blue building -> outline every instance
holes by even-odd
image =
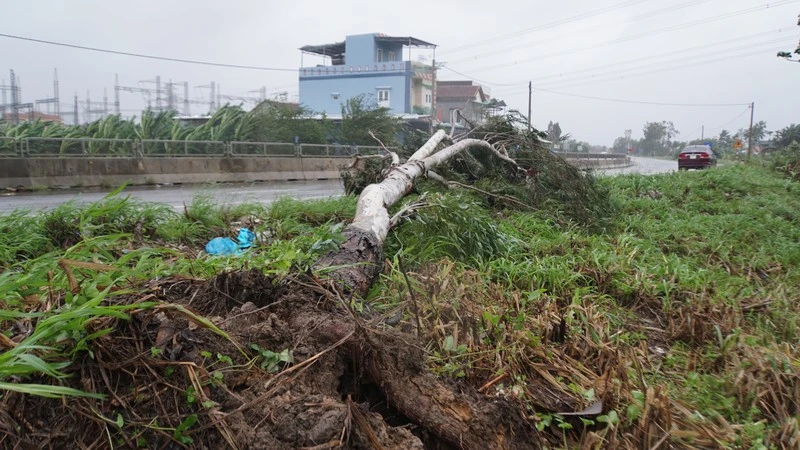
[[[429,115],[432,101],[433,69],[431,65],[411,60],[413,48],[435,49],[435,45],[413,37],[396,37],[373,33],[347,36],[344,42],[322,45],[307,45],[300,49],[302,53],[323,56],[323,64],[299,68],[299,102],[316,113],[323,113],[333,118],[341,116],[342,104],[348,99],[362,95],[370,102],[374,101],[379,106],[389,108],[391,113],[396,115],[411,114]],[[409,56],[404,61],[404,51]]]

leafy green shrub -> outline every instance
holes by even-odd
[[[511,238],[499,230],[496,221],[485,207],[467,195],[459,194],[432,194],[426,201],[427,205],[419,210],[417,214],[390,234],[386,244],[386,254],[391,255],[402,252],[414,261],[436,260],[442,257],[447,257],[465,262],[486,260],[506,251],[511,243]]]
[[[800,143],[795,142],[781,150],[773,159],[773,168],[778,171],[784,173],[789,178],[796,181],[800,181]]]

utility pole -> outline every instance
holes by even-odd
[[[531,132],[531,115],[532,91],[532,83],[533,82],[529,81],[529,86],[528,107],[528,132]]]
[[[749,133],[748,146],[747,161],[749,162],[751,156],[752,150],[753,130],[754,108],[754,102],[751,102],[750,108],[751,110]]]
[[[701,128],[701,141],[705,140],[704,139],[704,125],[702,125]]]

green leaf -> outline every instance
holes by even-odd
[[[105,395],[97,393],[89,393],[68,387],[48,385],[0,382],[0,389],[23,393],[23,394],[34,395],[50,398],[61,398],[65,396],[84,397],[88,398],[105,399]]]

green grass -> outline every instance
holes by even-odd
[[[111,330],[90,331],[90,325],[108,317],[127,320],[126,310],[153,308],[157,303],[114,304],[114,298],[135,293],[143,283],[177,276],[207,279],[223,271],[259,268],[266,273],[285,275],[291,270],[305,271],[324,253],[336,248],[341,241],[342,217],[353,212],[354,199],[342,199],[304,203],[282,200],[267,208],[259,204],[242,204],[231,207],[217,205],[207,197],[196,197],[181,214],[164,205],[142,203],[115,192],[101,201],[85,206],[67,203],[49,211],[33,214],[18,210],[0,218],[0,330],[8,330],[6,337],[12,337],[11,325],[18,320],[33,321],[36,325],[31,334],[0,355],[0,388],[44,396],[85,395],[79,391],[55,385],[19,384],[9,385],[9,380],[23,380],[40,375],[58,379],[64,377],[62,371],[87,347],[87,343]],[[233,224],[252,224],[260,238],[255,247],[240,256],[209,256],[200,252],[209,238],[216,236],[234,235]]]
[[[673,403],[673,424],[692,430],[705,426],[718,431],[720,441],[739,448],[759,447],[760,441],[778,443],[779,430],[790,420],[780,409],[797,412],[793,389],[800,387],[800,261],[800,198],[796,194],[800,184],[789,182],[765,168],[738,165],[708,171],[649,176],[632,175],[599,179],[619,212],[604,232],[592,233],[578,223],[574,225],[533,212],[492,213],[478,207],[473,219],[457,222],[456,233],[428,216],[453,217],[465,202],[454,197],[403,226],[391,239],[391,251],[416,262],[410,278],[423,306],[422,323],[433,338],[429,346],[440,374],[466,379],[478,387],[501,372],[519,380],[532,376],[535,363],[562,367],[551,388],[568,394],[599,388],[591,383],[613,364],[625,367],[625,378],[611,377],[618,414],[632,426],[637,421],[625,411],[626,402],[634,402],[631,392],[648,390],[641,382],[664,390]],[[371,293],[372,301],[390,308],[405,300],[406,283],[398,270],[386,274]],[[462,252],[442,251],[460,236],[482,237],[489,250],[484,254],[465,244]],[[538,392],[522,390],[521,398],[529,398],[533,407]],[[567,336],[555,336],[561,319],[566,323]],[[700,435],[675,442],[703,442]],[[453,352],[453,340],[465,346],[461,352]],[[623,439],[626,430],[614,429],[615,439]],[[776,392],[777,401],[763,399],[770,392]],[[570,439],[579,440],[585,437],[575,431]],[[493,229],[492,237],[486,236],[487,222]],[[619,352],[613,357],[605,352],[612,348]],[[500,238],[503,246],[490,246]],[[744,383],[751,392],[741,392]]]
[[[642,416],[663,427],[670,416],[677,447],[777,448],[799,430],[792,421],[798,410],[795,394],[800,391],[800,196],[800,185],[767,168],[733,165],[708,171],[648,176],[632,175],[598,179],[599,191],[609,193],[602,210],[617,212],[600,227],[547,212],[491,209],[487,201],[474,193],[438,192],[427,195],[425,206],[392,231],[385,247],[386,269],[368,297],[379,312],[404,305],[404,328],[421,326],[430,369],[439,376],[458,379],[478,389],[500,376],[484,393],[518,398],[543,431],[577,448],[595,434],[610,448],[640,447]],[[268,207],[252,204],[225,207],[199,196],[180,213],[157,205],[139,203],[117,194],[90,206],[67,205],[35,216],[17,212],[0,217],[0,329],[9,330],[16,319],[36,324],[33,333],[0,355],[0,389],[18,389],[34,395],[80,395],[57,385],[66,367],[106,330],[88,326],[104,317],[125,318],[131,308],[152,308],[150,303],[122,306],[113,301],[151,281],[180,276],[206,279],[226,270],[258,269],[279,276],[308,270],[319,256],[339,246],[342,229],[355,210],[354,197],[308,202],[283,199]],[[209,237],[232,234],[232,223],[251,222],[259,238],[256,247],[239,257],[208,257],[199,252]],[[590,420],[587,428],[552,414],[553,410],[583,407],[602,397],[605,415]],[[26,382],[43,376],[57,381],[49,385]],[[410,307],[408,290],[412,288],[419,312]]]

